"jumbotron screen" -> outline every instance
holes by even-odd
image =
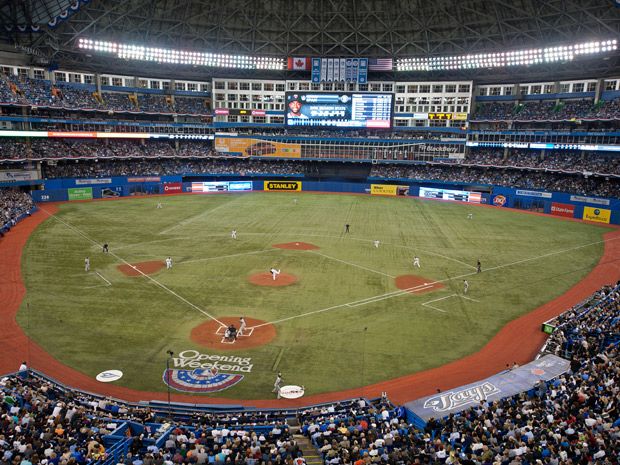
[[[318,127],[323,128],[327,127],[348,128],[388,129],[392,127],[393,109],[394,98],[392,93],[352,93],[344,92],[340,93],[318,92],[286,92],[285,125],[289,127]]]

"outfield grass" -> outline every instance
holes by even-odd
[[[159,271],[153,278],[192,304],[217,317],[243,315],[271,322],[335,306],[341,307],[276,324],[278,335],[271,345],[226,353],[252,358],[253,369],[239,385],[215,395],[248,399],[269,397],[275,371],[282,370],[286,383],[305,385],[308,394],[352,388],[445,364],[480,349],[504,324],[565,292],[595,266],[603,251],[602,234],[609,230],[604,227],[524,214],[513,211],[413,199],[339,195],[254,193],[230,195],[181,196],[61,204],[58,219],[49,219],[34,232],[27,245],[21,266],[28,294],[18,315],[18,323],[55,358],[92,376],[106,369],[121,369],[125,374],[119,384],[138,389],[165,390],[162,378],[168,348],[176,353],[190,349],[214,354],[189,340],[190,331],[208,317],[146,278],[126,277],[117,270],[118,259],[104,253],[88,239],[109,243],[112,253],[131,263],[174,257],[174,269]],[[399,295],[364,305],[342,305],[396,290],[392,276],[416,274],[445,283],[445,289],[422,295]],[[268,270],[272,265],[299,277],[299,283],[285,288],[263,288],[247,283],[247,275]],[[434,303],[442,312],[420,304],[461,291],[463,276],[471,273],[469,296],[478,302],[453,297]],[[319,253],[271,248],[272,243],[307,241],[320,247]],[[85,256],[90,256],[92,272],[84,273],[83,264]],[[421,258],[421,270],[411,268],[414,254]],[[475,274],[476,259],[481,259],[484,273]],[[238,231],[238,240],[229,239],[232,228]],[[351,234],[344,234],[344,223],[351,224]],[[382,242],[377,250],[371,243],[376,239]],[[98,272],[112,284],[108,286],[94,271]],[[160,200],[164,208],[154,208]]]

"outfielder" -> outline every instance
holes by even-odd
[[[272,274],[272,278],[275,282],[277,276],[281,273],[280,269],[271,268],[270,271],[270,273]]]
[[[165,259],[166,269],[171,269],[173,265],[171,257],[168,257]]]
[[[231,238],[233,239],[237,239],[237,233],[236,229],[233,229],[231,232]]]
[[[375,248],[378,248],[380,243],[380,241],[378,240],[374,240],[373,243]]]
[[[85,266],[85,270],[87,273],[90,269],[90,261],[89,257],[86,257],[84,261]]]
[[[421,268],[420,263],[419,257],[417,256],[415,256],[413,260],[413,266],[416,267]]]

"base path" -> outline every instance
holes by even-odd
[[[575,285],[564,294],[533,311],[507,324],[478,352],[440,367],[359,388],[308,396],[297,399],[285,399],[243,400],[227,398],[194,396],[174,393],[170,398],[174,402],[245,405],[261,408],[292,408],[362,396],[377,397],[386,392],[391,400],[399,404],[434,393],[438,387],[443,391],[482,379],[504,370],[506,363],[516,362],[522,364],[532,360],[546,339],[540,328],[541,323],[552,318],[585,299],[601,287],[620,280],[620,229],[604,234],[605,244],[604,253],[596,267],[580,282]],[[94,378],[63,364],[49,354],[35,342],[28,339],[14,319],[26,293],[20,272],[22,249],[33,230],[49,216],[41,210],[17,224],[0,242],[0,294],[2,301],[0,308],[0,327],[2,331],[0,342],[0,373],[15,372],[22,361],[28,361],[30,366],[63,383],[76,388],[134,402],[142,400],[166,400],[167,396],[162,383],[162,391],[140,391],[119,386],[99,383]],[[44,207],[51,213],[58,212],[55,204],[47,203]]]
[[[288,243],[274,244],[273,247],[276,248],[291,250],[316,250],[321,248],[311,243],[301,242],[290,242]]]
[[[406,291],[412,294],[420,295],[423,294],[441,289],[445,287],[441,282],[436,282],[432,279],[413,275],[402,275],[395,278],[395,284],[398,289]]]
[[[193,328],[190,336],[192,341],[201,346],[219,350],[235,350],[246,349],[260,346],[270,343],[276,336],[276,329],[274,325],[268,324],[257,328],[253,328],[254,326],[263,325],[264,321],[247,317],[244,317],[247,327],[244,334],[238,337],[234,343],[223,341],[225,328],[219,325],[216,321],[210,320],[203,323]],[[239,317],[218,317],[219,320],[227,325],[234,324],[238,331],[240,324]]]
[[[117,266],[118,270],[127,276],[134,277],[153,274],[165,267],[164,261],[145,261],[147,262],[142,262],[130,264],[122,264]]]
[[[280,273],[274,281],[272,274],[268,272],[250,275],[247,280],[254,285],[272,287],[279,287],[288,286],[293,284],[299,280],[295,275],[284,273]]]

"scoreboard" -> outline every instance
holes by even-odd
[[[327,127],[346,128],[369,128],[388,129],[392,127],[392,123],[394,100],[392,93],[358,93],[300,92],[287,92],[285,98],[286,102],[285,109],[285,125],[291,127],[316,127],[323,128]]]

